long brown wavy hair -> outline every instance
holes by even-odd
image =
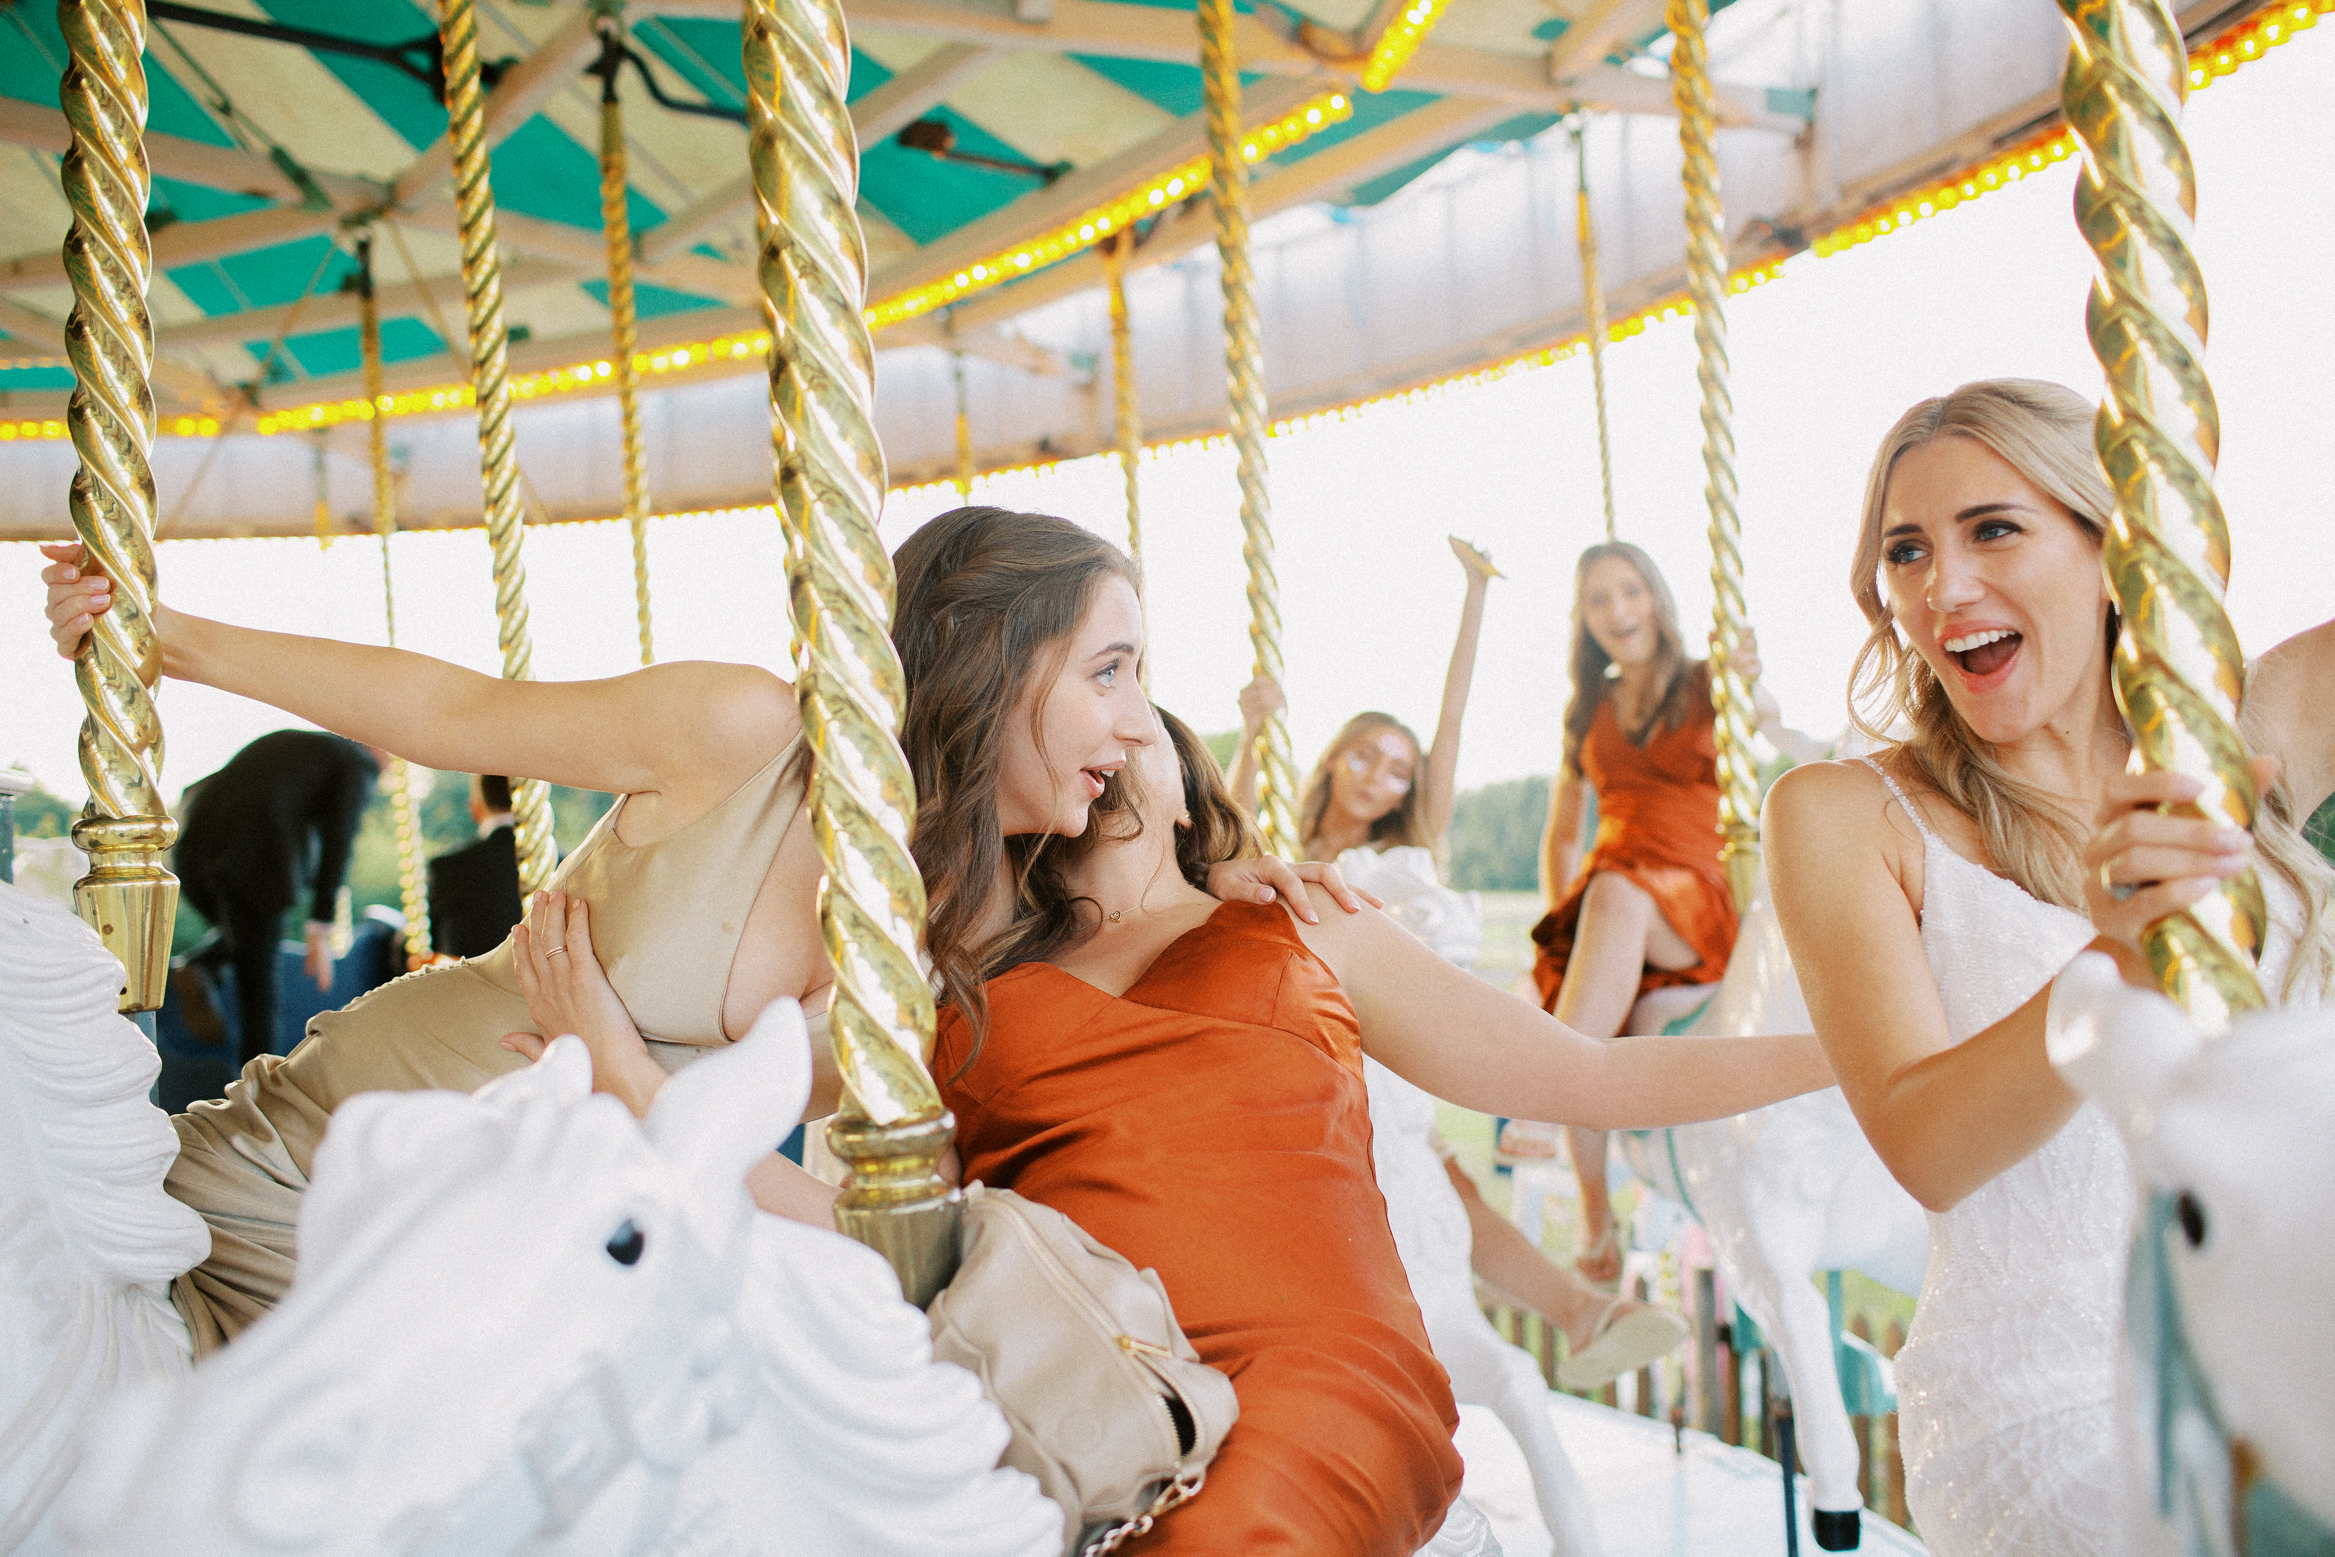
[[[2070,516],[2096,548],[2103,540],[2115,500],[2094,452],[2094,403],[2072,390],[2045,380],[2001,379],[1974,382],[1911,407],[1884,438],[1869,474],[1849,583],[1871,630],[1850,671],[1850,714],[1858,729],[1891,749],[1875,756],[1898,757],[1937,795],[1976,824],[1987,861],[2034,897],[2081,912],[2084,906],[2078,863],[2091,826],[2087,808],[2014,776],[1957,713],[1934,670],[1901,636],[1880,579],[1884,514],[1895,465],[1905,452],[1949,436],[1967,437],[1994,453]],[[2303,837],[2283,775],[2264,791],[2254,831],[2260,861],[2291,888],[2306,912],[2285,984],[2290,992],[2306,977],[2323,983],[2335,961],[2328,903],[2335,873]],[[2107,655],[2112,658],[2121,624],[2111,601],[2105,632]]]
[[[1058,671],[1069,650],[1068,642],[1105,578],[1118,577],[1141,589],[1135,564],[1109,543],[1064,518],[970,506],[939,515],[918,530],[896,552],[897,602],[893,631],[908,690],[900,737],[916,786],[917,810],[909,841],[924,883],[928,907],[926,942],[945,1002],[959,1007],[979,1039],[987,1024],[984,979],[998,962],[1040,959],[1083,935],[1078,908],[1056,869],[1042,868],[1066,841],[1047,835],[1004,838],[997,809],[999,769],[1013,718],[1038,719],[1024,700]],[[1016,893],[1009,929],[985,946],[975,939],[1003,862],[1010,863]],[[1120,776],[1114,776],[1090,813],[1089,831],[1129,802]],[[1032,728],[1043,751],[1044,730]]]
[[[1588,573],[1598,562],[1617,557],[1629,563],[1640,577],[1654,603],[1658,639],[1653,670],[1653,683],[1663,689],[1643,727],[1623,734],[1635,744],[1643,745],[1656,733],[1679,729],[1695,706],[1698,678],[1688,673],[1699,665],[1686,654],[1675,601],[1655,561],[1641,547],[1619,540],[1592,544],[1577,559],[1570,653],[1572,690],[1564,718],[1563,761],[1570,772],[1581,773],[1581,752],[1601,701],[1610,694],[1612,659],[1597,642],[1586,621],[1585,586]]]
[[[1177,831],[1175,852],[1180,872],[1191,886],[1207,892],[1209,870],[1215,864],[1262,854],[1262,842],[1251,820],[1234,801],[1218,763],[1201,738],[1183,720],[1154,704],[1157,715],[1175,751],[1182,776],[1184,808],[1191,821]]]
[[[1302,790],[1298,814],[1301,853],[1309,853],[1331,801],[1333,766],[1356,744],[1390,728],[1403,736],[1411,746],[1414,768],[1412,783],[1397,806],[1371,824],[1367,837],[1373,845],[1393,846],[1418,845],[1439,853],[1439,840],[1429,838],[1420,811],[1420,770],[1425,764],[1425,749],[1415,732],[1388,713],[1368,711],[1352,717],[1340,728],[1317,762]]]

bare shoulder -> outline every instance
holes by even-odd
[[[2287,780],[2307,811],[2335,785],[2335,714],[2330,714],[2325,689],[2335,678],[2335,622],[2326,623],[2291,637],[2257,658],[2247,672],[2244,721],[2247,735],[2258,750],[2278,757],[2287,768]]]
[[[1407,941],[1412,938],[1383,911],[1366,905],[1358,912],[1348,912],[1319,885],[1309,882],[1304,885],[1319,923],[1307,924],[1285,900],[1281,905],[1288,914],[1302,942],[1344,980],[1368,967],[1392,936]]]
[[[770,671],[754,665],[708,661],[674,661],[638,671],[644,689],[666,706],[688,708],[704,740],[729,748],[760,753],[765,761],[800,731],[801,721],[793,687]]]
[[[1845,825],[1885,825],[1884,812],[1891,797],[1878,772],[1861,761],[1820,761],[1795,765],[1779,777],[1771,787],[1765,802],[1763,827],[1796,833],[1829,831]]]
[[[1860,852],[1876,851],[1893,860],[1908,837],[1919,840],[1918,829],[1875,769],[1860,761],[1822,761],[1795,765],[1776,780],[1765,800],[1762,829],[1775,864],[1788,870],[1803,862],[1832,866]]]

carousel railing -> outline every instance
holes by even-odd
[[[1483,1311],[1499,1336],[1531,1355],[1551,1390],[1671,1424],[1682,1446],[1690,1429],[1781,1463],[1783,1451],[1778,1411],[1789,1417],[1782,1369],[1759,1327],[1727,1298],[1715,1271],[1705,1264],[1689,1268],[1677,1298],[1692,1332],[1685,1352],[1593,1390],[1568,1390],[1557,1382],[1564,1346],[1560,1329],[1539,1314],[1480,1288]],[[1843,1273],[1825,1273],[1843,1395],[1860,1453],[1859,1484],[1866,1507],[1899,1527],[1909,1527],[1896,1400],[1886,1371],[1905,1341],[1903,1319],[1864,1305],[1849,1313]],[[1644,1300],[1658,1295],[1641,1275],[1632,1285],[1632,1295]]]

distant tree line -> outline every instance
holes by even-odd
[[[1462,792],[1456,798],[1445,863],[1448,882],[1460,890],[1529,891],[1537,890],[1541,842],[1549,805],[1550,778],[1533,776]]]

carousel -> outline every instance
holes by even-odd
[[[1809,0],[744,0],[269,1],[64,0],[0,7],[0,136],[22,150],[0,218],[0,540],[81,540],[117,586],[74,670],[86,710],[78,922],[7,888],[0,961],[10,1269],[0,1291],[0,1552],[1045,1552],[1064,1548],[1062,1512],[999,1460],[1007,1427],[969,1375],[934,1361],[921,1312],[953,1274],[963,1200],[935,1171],[947,1141],[926,975],[882,513],[888,491],[1097,456],[1119,465],[1129,552],[1177,544],[1141,526],[1145,450],[1222,439],[1235,456],[1254,667],[1282,669],[1268,445],[1290,426],[1587,354],[1606,454],[1605,349],[1663,318],[1692,317],[1706,487],[1725,860],[1745,929],[1718,996],[1632,1030],[1748,1034],[1807,1025],[1761,878],[1751,688],[1725,664],[1746,628],[1725,314],[1794,255],[1859,246],[2066,161],[2081,161],[2077,217],[2099,264],[2086,327],[2108,382],[2098,446],[2120,503],[2105,562],[2128,628],[2115,675],[2144,762],[2204,779],[2208,811],[2245,825],[2257,796],[2236,716],[2243,661],[2221,603],[2229,571],[2183,99],[2319,23],[2335,0],[1989,0],[1832,5]],[[195,1368],[167,1289],[205,1250],[202,1223],[160,1191],[172,1136],[148,1097],[178,894],[159,756],[156,540],[290,535],[378,546],[391,643],[398,531],[484,529],[504,676],[532,674],[525,540],[540,525],[609,521],[607,567],[633,575],[640,662],[656,660],[650,520],[746,509],[779,531],[832,965],[844,1239],[781,1223],[682,1170],[768,1150],[758,1123],[803,1107],[805,1027],[790,1005],[672,1089],[647,1131],[578,1123],[590,1066],[570,1047],[467,1102],[368,1094],[312,1192],[294,1292],[253,1336]],[[1626,1149],[1642,1178],[1698,1219],[1702,1266],[1670,1271],[1698,1329],[1685,1361],[1600,1402],[1536,1396],[1596,1501],[1606,1551],[1920,1550],[1889,1498],[1894,1405],[1888,1357],[1844,1325],[1842,1270],[1916,1291],[1927,1234],[1834,1091],[1715,1124],[1643,1134]],[[2259,1355],[2188,1345],[2187,1331],[2263,1324],[2260,1286],[2311,1284],[2310,1253],[2195,1141],[2260,1088],[2247,1046],[2291,1041],[2253,975],[2261,906],[2233,887],[2150,932],[2170,1006],[2108,986],[2054,1004],[2054,1059],[2119,1121],[2158,1198],[2217,1194],[2214,1242],[2135,1253],[2163,1298],[2127,1342],[2181,1381],[2131,1413],[2129,1454],[2156,1472],[2134,1522],[2165,1552],[2323,1552],[2335,1515],[2335,1393],[2275,1373],[2335,1356],[2325,1313]],[[679,1247],[648,1304],[606,1295],[590,1249],[511,1231],[560,1221],[527,1198],[554,1181],[651,1209]],[[1428,1551],[1547,1551],[1530,1442],[1469,1407],[1467,1504]],[[1256,736],[1263,834],[1293,855],[1298,774],[1278,715]],[[451,1231],[456,1189],[411,1141],[508,1188],[498,1236]],[[545,786],[514,791],[522,882],[546,883],[555,862]],[[417,1288],[458,1296],[476,1346],[405,1344]],[[430,947],[404,764],[392,762],[412,956]],[[2316,1130],[2276,1143],[2327,1209],[2325,1050]],[[538,1290],[579,1294],[550,1334],[510,1299]],[[1304,239],[1252,253],[1253,225],[1309,213]],[[1546,1330],[1499,1311],[1501,1330],[1552,1367]],[[489,1353],[509,1361],[508,1388],[472,1388]],[[379,1353],[362,1391],[335,1364]]]

